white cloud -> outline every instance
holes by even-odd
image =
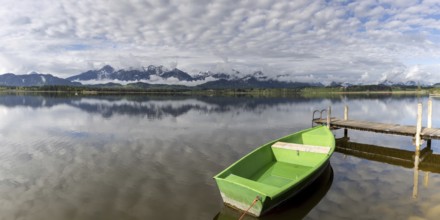
[[[3,6],[0,10],[1,21],[0,40],[0,71],[20,73],[36,70],[64,77],[79,73],[92,66],[96,68],[103,64],[110,64],[119,67],[133,67],[154,64],[158,65],[179,64],[179,68],[189,72],[196,70],[203,71],[213,69],[219,62],[226,62],[235,69],[270,69],[271,74],[288,74],[293,78],[312,74],[319,80],[322,75],[331,74],[338,78],[355,82],[367,71],[370,82],[376,80],[386,73],[403,66],[409,70],[416,60],[427,58],[434,62],[419,64],[422,69],[439,63],[440,5],[435,1],[357,1],[350,3],[343,1],[262,1],[198,1],[194,0],[172,1],[106,1],[102,0],[64,1],[47,0],[39,1],[26,0],[18,2],[0,0]]]
[[[196,86],[207,82],[217,80],[217,79],[212,77],[208,77],[203,80],[191,81],[180,81],[178,78],[172,77],[165,79],[155,75],[151,75],[149,80],[139,80],[135,82],[139,82],[151,84],[156,84],[175,85]],[[130,83],[135,83],[132,81],[127,81],[112,79],[101,79],[97,80],[75,80],[75,82],[80,82],[81,84],[88,85],[104,84],[111,83],[117,83],[122,85],[126,85]]]

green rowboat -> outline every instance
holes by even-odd
[[[270,211],[267,215],[259,217],[253,217],[247,216],[246,220],[255,220],[259,219],[266,220],[285,220],[304,219],[309,213],[325,196],[331,187],[333,182],[333,171],[332,167],[329,162],[329,165],[324,170],[322,174],[313,182],[291,198],[276,207]],[[240,218],[243,213],[231,208],[228,206],[223,206],[220,211],[212,220],[236,220]]]
[[[219,188],[224,203],[233,208],[240,210],[247,211],[247,213],[257,217],[262,215],[286,200],[293,196],[316,179],[325,169],[329,163],[329,159],[333,153],[335,148],[335,141],[334,136],[330,130],[324,126],[313,127],[270,142],[258,148],[242,158],[224,170],[214,177]]]

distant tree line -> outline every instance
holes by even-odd
[[[401,91],[408,92],[427,91],[440,93],[440,88],[420,88],[420,86],[398,86],[376,85],[357,85],[346,87],[337,86],[333,87],[317,87],[295,88],[235,88],[211,89],[207,88],[165,85],[146,85],[108,86],[74,86],[52,85],[46,85],[44,86],[22,87],[10,87],[4,86],[0,87],[0,91],[25,92],[49,92],[79,94],[87,94],[110,93],[120,94],[127,93],[144,93],[185,94],[202,94],[225,95],[238,95],[242,94],[270,96],[289,95],[302,93],[305,94],[324,93],[377,92],[396,92]]]

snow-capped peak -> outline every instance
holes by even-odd
[[[115,70],[112,66],[108,65],[106,65],[102,67],[99,71],[109,73],[113,73]]]
[[[32,71],[27,73],[29,75],[40,74],[42,74],[36,71]]]
[[[161,65],[158,66],[150,65],[145,69],[145,68],[142,69],[149,71],[149,72],[153,72],[156,74],[154,75],[159,75],[159,76],[166,72],[169,72],[168,68],[165,67]]]

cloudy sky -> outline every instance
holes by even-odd
[[[271,76],[282,75],[287,79],[302,81],[324,81],[375,82],[387,79],[394,81],[440,81],[440,0],[364,0],[360,1],[330,0],[323,1],[299,0],[280,0],[276,1],[262,0],[220,0],[216,1],[198,0],[40,0],[0,0],[0,73],[10,72],[23,74],[34,71],[65,77],[90,69],[96,69],[105,64],[120,68],[147,66],[151,64],[178,68],[193,74],[203,71],[230,71],[234,69],[244,72],[260,70]]]

